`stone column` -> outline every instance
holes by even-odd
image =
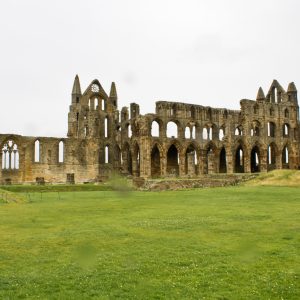
[[[195,152],[193,151],[194,152],[187,153],[187,171],[188,175],[193,176],[195,176]]]

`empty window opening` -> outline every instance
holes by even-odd
[[[235,135],[237,136],[241,136],[243,133],[242,127],[241,126],[237,126],[239,127],[236,127],[235,131]]]
[[[64,142],[62,141],[59,142],[58,161],[59,163],[63,163],[64,161]]]
[[[251,171],[252,173],[259,172],[260,172],[260,168],[259,155],[259,149],[256,145],[251,151]]]
[[[219,139],[221,142],[224,138],[225,134],[224,135],[224,130],[222,127],[219,131]]]
[[[107,146],[109,145],[105,146],[105,162],[106,164],[109,163],[109,146]]]
[[[275,87],[273,91],[274,101],[276,103],[278,103],[278,95],[277,90]]]
[[[186,139],[190,139],[191,138],[191,134],[190,129],[191,128],[187,127],[185,129],[185,137]]]
[[[40,162],[40,144],[39,140],[37,140],[35,141],[34,150],[34,162]]]
[[[127,134],[128,138],[131,138],[132,134],[131,125],[129,124],[127,128]]]
[[[94,101],[91,99],[89,99],[89,108],[90,110],[94,110]]]
[[[153,121],[151,125],[151,136],[154,137],[159,137],[159,123],[157,121]]]
[[[106,139],[108,136],[108,117],[106,117],[104,121],[104,135]]]
[[[268,137],[275,137],[275,124],[272,122],[268,122],[268,129],[267,127],[268,133]]]
[[[273,143],[268,146],[268,150],[267,155],[268,155],[267,162],[269,166],[268,165],[268,170],[271,170],[275,168],[276,160],[276,152],[275,145]]]
[[[289,166],[285,166],[289,163],[289,153],[288,148],[286,145],[283,149],[282,154],[282,163],[286,169],[286,167],[287,167]]]
[[[170,138],[177,138],[178,134],[178,130],[177,125],[175,122],[171,121],[172,122],[168,122],[167,127],[167,137]]]
[[[194,139],[196,138],[196,130],[195,126],[192,126],[191,129],[191,138]]]
[[[88,133],[88,128],[86,125],[84,128],[84,137],[87,137],[89,132]]]
[[[94,101],[95,108],[98,109],[99,105],[99,101],[98,98],[95,98]]]
[[[244,154],[243,150],[241,146],[240,145],[236,151],[235,158],[235,172],[238,173],[244,173]]]
[[[11,140],[10,140],[6,143],[5,143],[2,149],[2,169],[7,170],[15,170],[19,169],[19,153],[17,144],[16,144]]]
[[[288,137],[289,135],[289,125],[288,124],[284,124],[283,127],[283,135],[284,137]]]
[[[202,132],[202,136],[203,140],[207,140],[208,138],[208,129],[205,127],[204,127]]]
[[[101,110],[104,111],[105,109],[105,101],[103,98],[101,101]]]
[[[208,130],[208,134],[209,140],[212,140],[213,138],[213,129],[211,126]]]

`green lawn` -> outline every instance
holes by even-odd
[[[13,203],[0,203],[0,299],[185,299],[300,299],[300,188],[270,187],[231,187],[175,192],[136,192],[121,194],[109,191],[27,193],[23,195],[29,202]]]

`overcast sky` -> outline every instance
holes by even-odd
[[[119,99],[119,107],[128,106],[130,102],[138,102],[142,113],[154,112],[156,100],[165,100],[239,109],[239,100],[243,98],[255,99],[258,87],[262,86],[266,92],[275,77],[286,90],[289,82],[294,81],[300,87],[300,0],[253,0],[249,1],[235,0],[113,0],[0,0],[0,72],[1,104],[0,133],[15,133],[34,136],[65,136],[67,132],[67,115],[71,98],[71,91],[75,74],[79,75],[83,92],[93,79],[97,78],[108,93],[111,82],[116,81]]]

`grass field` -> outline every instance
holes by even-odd
[[[0,203],[0,299],[185,299],[300,299],[300,188],[290,187],[230,187],[176,192],[135,192],[120,194],[110,191],[73,191],[67,192],[23,193],[24,203]]]

